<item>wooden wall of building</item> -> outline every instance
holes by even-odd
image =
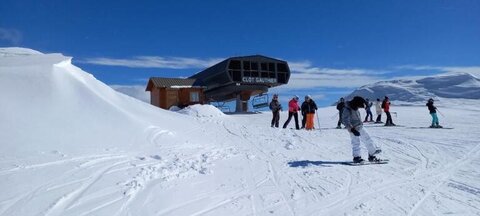
[[[164,109],[168,109],[172,106],[176,106],[183,107],[194,104],[205,104],[205,97],[203,93],[203,89],[199,88],[153,88],[151,92],[151,104],[159,107]],[[190,92],[199,92],[199,102],[194,102],[190,101]]]
[[[156,106],[161,107],[160,102],[160,89],[156,88],[153,88],[150,92],[150,98],[151,104]]]

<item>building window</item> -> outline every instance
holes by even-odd
[[[246,70],[251,70],[250,63],[250,61],[243,61],[243,69]]]
[[[267,63],[261,63],[261,70],[263,71],[267,71],[268,70]]]
[[[241,62],[236,60],[232,60],[231,62],[230,60],[229,69],[241,69]]]
[[[287,77],[286,73],[279,72],[277,75],[279,77],[277,78],[279,83],[287,83]]]
[[[242,80],[242,76],[241,71],[233,71],[233,75],[232,77],[233,81],[238,82],[240,82]]]
[[[267,69],[271,72],[275,72],[275,63],[269,63],[269,68]]]
[[[190,101],[193,102],[199,102],[200,100],[199,96],[199,92],[190,92]]]
[[[258,63],[256,62],[251,62],[251,70],[258,70]]]
[[[277,66],[278,71],[283,72],[288,72],[287,65],[286,64],[278,63]]]

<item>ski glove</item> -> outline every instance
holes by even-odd
[[[355,136],[360,136],[360,134],[355,128],[351,128],[350,132],[351,131]]]

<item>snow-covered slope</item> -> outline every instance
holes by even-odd
[[[188,128],[187,120],[184,116],[159,109],[117,92],[80,69],[71,64],[71,58],[58,54],[42,54],[32,50],[13,48],[2,48],[0,53],[0,90],[3,99],[0,109],[2,122],[0,126],[3,140],[8,140],[1,148],[9,152],[26,150],[31,151],[49,146],[60,151],[71,151],[75,149],[128,147],[133,149],[143,145],[149,145],[145,137],[149,133],[156,133],[146,129],[154,123],[158,127],[155,131],[165,130],[168,124],[168,130],[181,131],[180,128]],[[178,124],[171,124],[172,120]]]
[[[430,118],[425,106],[392,107],[394,122],[405,127],[385,127],[369,124],[365,125],[372,137],[383,149],[382,157],[390,159],[390,164],[354,167],[341,164],[351,158],[350,137],[345,130],[332,129],[336,126],[336,111],[333,106],[319,109],[320,130],[311,131],[270,128],[271,113],[236,115],[224,115],[212,106],[193,106],[178,113],[159,109],[117,92],[70,63],[70,58],[57,54],[43,54],[33,50],[16,49],[0,49],[0,155],[0,215],[176,215],[411,215],[480,215],[480,185],[478,168],[480,164],[480,133],[478,129],[480,101],[456,99],[451,103],[471,105],[469,109],[452,107],[441,108],[440,123],[453,129],[428,129]],[[287,112],[281,112],[281,124],[286,120]]]
[[[468,73],[453,73],[412,80],[403,80],[383,81],[361,87],[356,90],[346,97],[351,98],[357,95],[372,99],[380,98],[381,100],[385,95],[389,96],[391,100],[410,102],[423,102],[431,98],[453,98],[476,99],[480,99],[480,79]]]

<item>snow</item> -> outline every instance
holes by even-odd
[[[58,54],[42,54],[32,50],[2,49],[0,57],[0,138],[0,215],[437,215],[441,214],[480,215],[480,173],[478,169],[480,162],[479,100],[451,98],[438,101],[440,124],[455,129],[422,129],[430,124],[430,117],[425,105],[392,106],[394,123],[405,127],[383,127],[372,123],[364,126],[383,149],[381,157],[390,159],[390,164],[352,167],[340,163],[351,159],[350,137],[345,130],[334,129],[337,120],[335,107],[319,108],[320,130],[311,131],[270,128],[271,113],[224,115],[211,105],[197,105],[175,112],[160,109],[115,91],[86,72],[71,64],[71,58]],[[281,124],[286,120],[287,112],[281,112]]]
[[[185,109],[178,110],[178,113],[200,118],[209,117],[217,117],[224,116],[225,114],[217,108],[215,106],[209,105],[201,105],[197,104],[195,105],[190,106],[183,108]]]
[[[4,48],[0,47],[0,57],[19,56],[38,55],[44,54],[38,51],[30,49],[18,47],[8,47]]]

